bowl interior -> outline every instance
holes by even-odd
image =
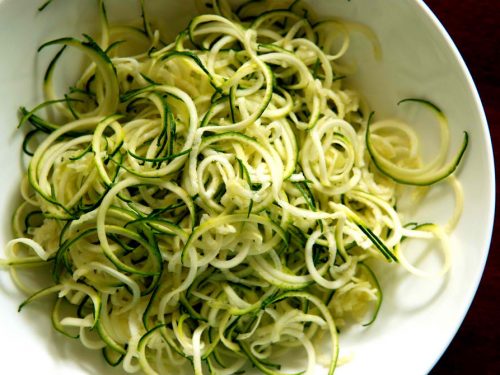
[[[386,0],[368,0],[346,1],[312,0],[308,1],[322,17],[334,16],[362,23],[373,29],[382,46],[382,60],[375,59],[370,44],[363,35],[354,35],[348,59],[357,63],[357,72],[348,79],[348,84],[361,92],[379,117],[396,116],[403,117],[418,127],[425,150],[432,152],[438,134],[434,124],[424,112],[412,107],[399,107],[395,104],[403,98],[418,97],[427,99],[438,105],[449,119],[453,151],[460,142],[464,130],[470,134],[469,148],[458,173],[465,197],[463,216],[451,238],[453,250],[453,266],[447,277],[440,279],[420,279],[396,270],[382,273],[381,281],[385,298],[378,320],[368,328],[354,326],[341,336],[341,355],[352,356],[350,362],[338,369],[338,374],[381,373],[423,374],[428,372],[446,348],[462,321],[473,298],[486,261],[492,229],[494,210],[494,170],[491,145],[486,120],[473,82],[458,52],[442,27],[423,2],[415,0],[393,1],[389,12]],[[97,12],[93,4],[76,0],[54,2],[43,12],[38,12],[39,0],[22,1],[5,0],[0,3],[0,45],[4,46],[0,72],[0,119],[3,129],[0,151],[2,163],[0,174],[0,242],[4,244],[11,238],[10,217],[18,200],[21,171],[27,162],[21,155],[22,131],[16,129],[18,106],[32,106],[41,99],[41,83],[44,71],[55,49],[37,54],[36,50],[44,41],[63,36],[79,36],[83,32],[96,31]],[[93,373],[121,373],[119,369],[110,370],[100,356],[53,332],[47,312],[43,307],[33,305],[18,315],[17,308],[24,296],[12,286],[8,272],[0,272],[0,304],[5,324],[0,337],[0,350],[6,354],[2,361],[2,369],[15,369],[20,373],[36,370],[46,373],[80,374]],[[193,2],[151,0],[147,2],[152,18],[167,34],[174,35],[185,26],[195,10]],[[414,216],[425,221],[443,222],[453,209],[453,195],[447,183],[434,188]],[[108,1],[110,19],[128,19],[140,16],[138,1]],[[69,83],[75,71],[68,67],[62,72],[61,85]],[[30,352],[29,362],[24,356]]]

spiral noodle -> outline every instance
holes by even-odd
[[[356,92],[343,87],[343,74],[350,70],[340,60],[349,47],[350,32],[362,31],[379,47],[372,34],[360,25],[334,20],[313,23],[308,10],[298,2],[249,2],[233,10],[223,1],[210,3],[214,13],[196,16],[171,44],[165,44],[144,13],[142,26],[110,25],[103,11],[101,41],[85,36],[83,40],[64,38],[44,44],[64,46],[51,62],[44,84],[47,102],[30,111],[22,108],[23,120],[35,127],[25,142],[26,152],[35,147],[21,190],[24,199],[14,218],[15,239],[7,244],[7,257],[0,264],[9,265],[18,284],[28,290],[15,270],[50,263],[54,284],[33,294],[23,305],[54,292],[58,298],[53,310],[54,327],[90,348],[101,350],[110,365],[121,363],[126,372],[177,373],[182,366],[195,373],[233,374],[252,365],[265,373],[278,373],[279,356],[296,347],[305,350],[305,373],[313,373],[321,351],[318,344],[327,333],[330,343],[329,374],[335,370],[338,353],[337,327],[352,317],[362,322],[371,310],[374,321],[383,296],[367,259],[398,261],[411,272],[422,274],[399,250],[403,238],[439,239],[446,256],[443,273],[450,265],[445,231],[433,224],[405,226],[395,208],[400,185],[375,166],[378,156],[409,176],[438,168],[444,163],[442,154],[422,170],[416,136],[411,127],[393,119],[369,124],[368,113]],[[51,82],[65,47],[78,49],[92,60],[62,100],[58,98]],[[454,181],[458,206],[447,231],[457,222],[461,208],[460,185]],[[44,118],[36,113],[44,107],[58,114]],[[447,149],[448,137],[443,123],[443,147]],[[68,316],[61,317],[62,306],[71,308]],[[366,140],[374,144],[368,151]]]

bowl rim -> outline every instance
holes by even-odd
[[[446,43],[450,48],[467,84],[469,90],[472,95],[475,108],[478,112],[480,120],[480,127],[487,147],[482,151],[486,154],[487,170],[491,172],[488,174],[489,195],[487,198],[491,203],[488,211],[484,213],[487,219],[488,225],[486,232],[485,243],[485,249],[482,249],[480,266],[481,271],[476,274],[473,280],[473,286],[468,294],[463,297],[467,304],[467,308],[462,311],[459,319],[460,323],[452,331],[447,341],[447,343],[436,356],[434,361],[429,363],[429,367],[426,372],[431,371],[439,361],[449,347],[463,323],[465,318],[471,307],[480,285],[486,266],[489,253],[491,247],[495,216],[496,204],[496,192],[495,163],[491,135],[485,111],[478,90],[471,73],[464,59],[457,46],[448,32],[437,16],[423,0],[415,0],[417,5],[443,37]]]
[[[491,204],[486,212],[483,213],[488,224],[487,228],[484,228],[484,245],[479,256],[480,260],[478,270],[470,279],[471,288],[465,293],[461,297],[466,307],[457,313],[459,323],[447,332],[446,345],[441,346],[439,351],[433,357],[429,357],[426,369],[428,373],[439,361],[460,329],[477,293],[482,277],[484,274],[491,245],[494,226],[496,194],[495,167],[492,140],[485,111],[476,85],[461,53],[446,29],[438,18],[423,0],[406,0],[416,5],[422,16],[428,20],[432,25],[428,25],[435,29],[443,38],[443,43],[449,47],[458,66],[467,88],[471,95],[471,103],[477,111],[479,122],[477,125],[478,129],[484,139],[484,145],[486,146],[482,151],[485,156],[485,167],[488,172],[486,184],[490,194],[486,197]]]

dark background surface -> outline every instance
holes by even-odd
[[[500,53],[500,0],[424,0],[445,27],[461,53],[471,73],[479,92],[488,120],[495,156],[495,163],[500,166],[500,69],[498,57]],[[500,374],[500,223],[495,219],[494,232],[486,268],[478,291],[471,307],[460,329],[449,347],[430,375],[466,374],[489,375]],[[496,196],[498,213],[500,200],[497,188]],[[498,168],[495,178],[498,184]]]

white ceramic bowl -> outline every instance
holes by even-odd
[[[338,369],[338,374],[426,374],[445,350],[463,320],[477,288],[487,257],[494,216],[494,170],[491,144],[486,120],[475,86],[463,61],[449,36],[425,4],[419,0],[363,0],[349,1],[310,0],[320,15],[346,18],[368,25],[377,34],[383,49],[383,61],[375,62],[365,38],[354,38],[351,58],[358,62],[358,71],[349,82],[365,94],[370,104],[380,116],[398,114],[424,128],[425,123],[417,111],[401,111],[395,106],[398,100],[409,97],[424,97],[439,105],[449,118],[453,146],[458,144],[465,129],[470,135],[470,145],[458,175],[464,189],[465,198],[464,213],[452,237],[453,253],[453,266],[447,278],[426,280],[406,276],[399,272],[385,273],[381,278],[385,299],[379,318],[373,326],[366,328],[355,327],[341,337],[341,354],[353,355],[351,362]],[[10,216],[16,204],[22,166],[20,149],[22,134],[16,128],[18,107],[24,105],[29,107],[40,101],[41,79],[51,53],[36,54],[37,47],[49,39],[65,36],[76,36],[97,28],[97,13],[93,2],[77,0],[55,1],[42,13],[36,12],[43,0],[1,0],[0,5],[0,44],[3,50],[0,65],[0,122],[3,130],[0,140],[1,167],[0,172],[0,243],[5,244],[10,238]],[[98,353],[82,349],[79,343],[66,339],[52,330],[49,318],[44,307],[32,305],[18,315],[17,308],[24,296],[14,288],[7,271],[0,273],[0,306],[2,321],[0,325],[0,373],[71,374],[120,373],[119,369],[111,371]],[[194,8],[189,1],[151,1],[147,2],[154,19],[163,21],[164,28],[177,32],[191,16]],[[416,215],[421,218],[436,221],[444,220],[453,203],[449,189],[445,186],[433,191]],[[109,0],[109,15],[135,19],[139,14],[137,1]],[[431,148],[435,141],[435,130],[428,126],[422,133],[426,144]]]

